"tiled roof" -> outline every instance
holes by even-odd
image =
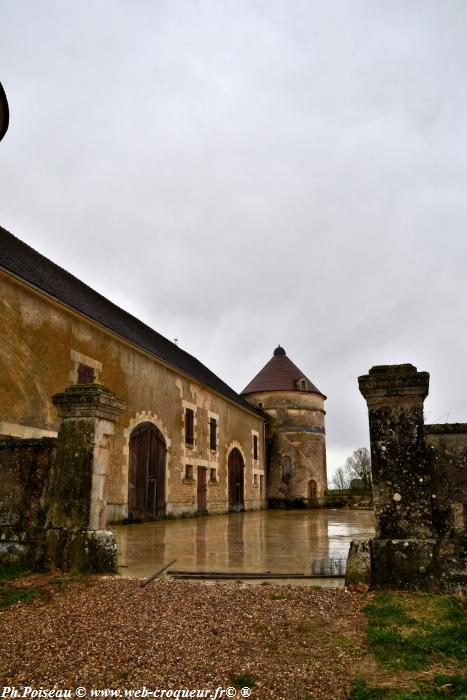
[[[240,394],[245,395],[259,392],[278,391],[306,391],[310,393],[318,394],[326,398],[306,376],[287,356],[284,349],[279,346],[274,352],[273,356],[269,361]],[[306,389],[301,389],[299,383],[302,379],[306,380]]]
[[[197,359],[100,294],[1,227],[0,228],[0,266],[10,271],[22,279],[137,346],[198,381],[251,412],[262,415]]]

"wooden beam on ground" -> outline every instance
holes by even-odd
[[[149,583],[156,578],[167,569],[174,563],[178,560],[174,559],[169,562],[165,564],[161,567],[153,574],[149,577],[143,581],[140,581],[139,586],[142,587],[146,586]]]

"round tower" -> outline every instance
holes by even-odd
[[[325,441],[324,402],[326,398],[308,378],[287,356],[284,348],[278,346],[270,360],[241,393],[247,401],[257,408],[262,409],[269,417],[267,429],[267,451],[266,494],[270,507],[293,507],[318,505],[324,497],[327,486]]]

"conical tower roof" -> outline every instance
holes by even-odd
[[[279,345],[275,350],[273,356],[241,393],[243,395],[260,392],[279,391],[304,391],[321,395],[326,398],[319,390],[293,362],[288,358],[284,349]],[[301,379],[306,381],[305,387],[299,383]]]

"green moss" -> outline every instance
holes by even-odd
[[[92,482],[92,460],[94,444],[94,420],[84,418],[71,421],[65,421],[62,425],[57,445],[57,452],[51,472],[48,492],[50,503],[48,523],[57,528],[83,528],[87,526],[89,521],[91,486]]]

